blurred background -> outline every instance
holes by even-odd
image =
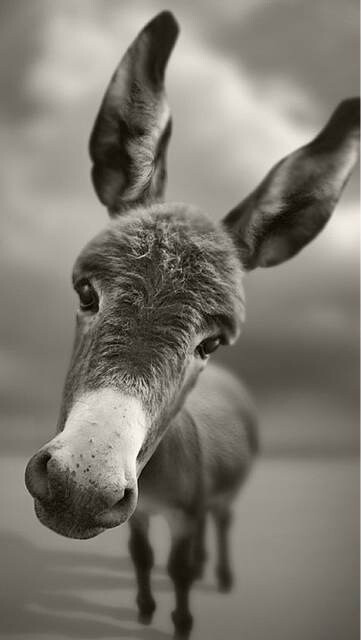
[[[104,89],[122,53],[146,21],[161,9],[171,8],[183,29],[168,69],[167,88],[175,123],[169,154],[168,199],[193,202],[219,220],[256,185],[275,162],[316,135],[340,100],[359,93],[359,9],[357,0],[209,0],[185,1],[72,0],[2,0],[0,7],[0,69],[1,217],[0,396],[2,500],[6,512],[3,550],[11,550],[6,598],[7,613],[3,618],[3,638],[56,633],[61,637],[168,638],[167,610],[155,636],[133,625],[123,630],[101,627],[80,623],[78,618],[59,616],[55,597],[53,615],[44,599],[30,616],[25,615],[32,593],[50,592],[60,583],[68,593],[74,584],[54,572],[37,573],[42,555],[32,544],[42,540],[42,548],[56,548],[58,564],[71,565],[74,547],[86,563],[83,546],[56,538],[35,522],[22,480],[25,459],[54,434],[62,385],[71,350],[76,302],[70,283],[71,266],[81,247],[106,223],[106,213],[96,199],[89,179],[88,138]],[[200,619],[209,621],[199,638],[237,637],[241,613],[247,640],[266,637],[257,625],[261,609],[268,639],[299,638],[274,612],[284,602],[292,619],[298,620],[299,637],[357,639],[357,580],[359,380],[359,195],[356,171],[329,225],[319,238],[295,259],[273,269],[253,272],[246,280],[247,324],[238,346],[219,353],[216,358],[240,374],[254,393],[260,414],[263,457],[239,512],[246,509],[242,557],[238,554],[245,604],[240,613],[240,593],[228,603],[228,622],[218,629],[211,615],[214,595],[199,595]],[[102,566],[101,553],[117,553],[114,532],[90,543],[100,553],[98,572]],[[91,597],[98,603],[111,583],[106,580]],[[89,597],[79,605],[79,591],[72,601],[90,612]],[[264,572],[272,577],[271,597]],[[250,560],[263,558],[262,570]],[[308,590],[310,579],[318,593]],[[85,589],[85,579],[74,585]],[[288,575],[277,573],[282,565]]]

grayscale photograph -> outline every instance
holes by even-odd
[[[2,0],[0,5],[1,271],[0,342],[0,640],[359,640],[360,632],[359,330],[360,272],[359,139],[360,135],[359,4],[356,0],[196,0],[192,2],[145,0]]]

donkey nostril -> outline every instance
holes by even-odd
[[[134,491],[132,489],[126,488],[123,492],[122,496],[114,503],[109,508],[108,513],[112,513],[116,517],[122,517],[123,514],[127,512],[133,500],[134,495]]]
[[[37,454],[31,458],[26,468],[25,477],[25,483],[28,490],[33,497],[42,500],[46,499],[49,494],[48,471],[47,467],[48,463],[51,458],[51,454],[46,451]]]
[[[96,522],[101,526],[108,528],[117,526],[127,520],[133,512],[136,504],[136,492],[132,489],[125,489],[122,496],[119,500],[106,510],[97,515]]]
[[[129,505],[132,499],[134,493],[132,489],[125,489],[123,493],[123,496],[116,502],[112,508],[112,510],[118,511],[123,510]]]

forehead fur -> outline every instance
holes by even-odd
[[[202,213],[186,205],[167,203],[133,211],[112,221],[106,229],[87,245],[77,260],[74,271],[74,279],[85,276],[94,278],[107,297],[109,303],[122,303],[123,307],[119,309],[120,314],[128,312],[138,316],[147,316],[147,328],[152,318],[159,328],[171,328],[181,320],[191,324],[195,331],[202,331],[209,322],[215,321],[221,323],[231,337],[238,333],[238,328],[243,318],[244,312],[241,266],[232,242],[225,231]]]
[[[184,205],[157,204],[153,206],[133,211],[115,220],[85,247],[75,265],[73,279],[91,278],[100,295],[100,311],[84,331],[77,331],[71,364],[66,380],[61,424],[77,393],[106,386],[121,388],[123,392],[140,397],[151,414],[155,415],[165,407],[184,374],[187,360],[197,335],[221,334],[227,342],[237,337],[244,314],[241,266],[231,239],[223,229],[195,210]]]

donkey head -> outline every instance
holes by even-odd
[[[123,57],[105,94],[90,140],[93,183],[98,196],[112,218],[110,224],[83,249],[74,266],[73,283],[79,298],[75,343],[64,390],[57,435],[30,460],[26,473],[26,485],[35,499],[36,514],[45,525],[66,536],[88,538],[129,519],[137,504],[137,478],[158,444],[170,419],[177,413],[212,352],[221,344],[231,344],[238,336],[244,316],[243,271],[279,264],[297,253],[319,233],[328,220],[357,159],[358,137],[358,99],[344,101],[336,110],[327,125],[311,143],[291,154],[275,166],[258,188],[218,224],[189,205],[162,202],[166,179],[166,151],[171,132],[171,118],[164,90],[165,67],[178,34],[178,26],[170,12],[162,12],[145,26]]]

